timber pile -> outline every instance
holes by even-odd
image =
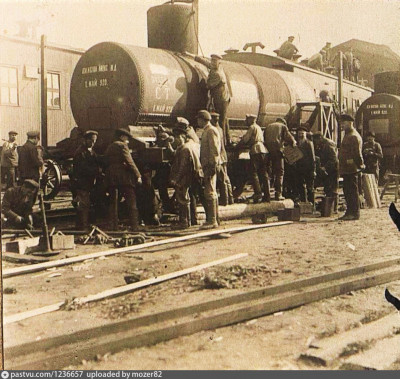
[[[367,205],[370,208],[380,208],[381,206],[380,197],[379,193],[378,188],[374,174],[363,174],[362,182],[364,195]]]

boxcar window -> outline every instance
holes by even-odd
[[[18,72],[17,68],[11,67],[0,67],[0,84],[1,88],[0,89],[1,93],[0,102],[1,105],[8,105],[17,106],[19,105],[18,92]]]
[[[50,73],[50,71],[47,75],[47,105],[49,108],[56,109],[61,109],[60,94],[60,74],[54,73]]]

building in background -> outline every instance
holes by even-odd
[[[25,142],[26,132],[30,130],[40,130],[40,43],[31,40],[15,37],[11,37],[0,35],[0,89],[1,93],[0,100],[0,138],[7,139],[9,129],[19,132],[19,144]],[[69,97],[71,77],[76,64],[85,50],[51,44],[48,44],[45,49],[45,61],[47,71],[48,145],[53,146],[59,141],[69,136],[70,132],[75,125],[74,119],[71,110]]]

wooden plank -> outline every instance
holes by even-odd
[[[195,333],[204,330],[208,330],[234,324],[306,304],[329,297],[336,296],[350,291],[374,286],[400,278],[400,270],[392,270],[392,271],[331,285],[325,285],[320,288],[294,294],[290,293],[286,296],[272,299],[259,301],[254,304],[245,304],[234,309],[224,308],[211,315],[200,315],[192,320],[180,322],[173,320],[172,325],[165,327],[164,325],[148,329],[142,332],[134,328],[124,330],[116,334],[110,334],[104,337],[100,335],[93,339],[79,342],[75,344],[57,347],[51,351],[47,351],[45,355],[39,358],[37,354],[27,358],[23,356],[10,355],[7,348],[5,352],[7,366],[11,369],[57,369],[73,364],[78,364],[84,359],[94,359],[97,354],[115,353],[124,349],[156,344],[170,339]]]
[[[386,370],[400,358],[400,335],[396,335],[396,336],[378,341],[369,349],[353,356],[345,360],[340,369],[357,369],[380,370]],[[399,318],[398,314],[396,318]]]
[[[241,253],[214,261],[192,267],[156,277],[123,286],[110,289],[96,294],[74,299],[74,303],[80,305],[112,297],[119,296],[129,293],[137,289],[141,288],[179,277],[190,273],[235,260],[248,256],[248,253]],[[18,321],[59,310],[66,302],[60,302],[55,304],[24,312],[19,313],[9,316],[3,317],[3,325],[5,325]]]
[[[192,235],[176,237],[163,240],[150,242],[139,245],[125,247],[121,248],[110,249],[103,251],[54,261],[22,267],[7,269],[3,271],[3,279],[11,277],[44,270],[48,268],[62,266],[90,259],[98,258],[104,256],[114,255],[126,252],[130,252],[164,245],[173,243],[182,242],[188,240],[205,237],[216,235],[222,233],[231,233],[264,228],[287,225],[291,224],[293,222],[277,222],[273,223],[256,225],[250,225],[239,227],[235,227],[223,229],[219,229],[197,233]]]
[[[336,361],[349,345],[356,344],[363,344],[369,341],[386,337],[392,334],[394,330],[400,327],[400,319],[398,313],[389,315],[378,320],[364,325],[361,327],[320,340],[312,343],[312,348],[308,349],[306,353],[302,354],[301,358],[315,362],[325,366],[329,366],[335,363]]]

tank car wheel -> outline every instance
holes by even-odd
[[[44,167],[44,172],[42,176],[41,184],[41,188],[44,194],[44,200],[49,200],[54,199],[59,192],[62,180],[62,174],[61,169],[55,161],[51,160],[46,160]]]

